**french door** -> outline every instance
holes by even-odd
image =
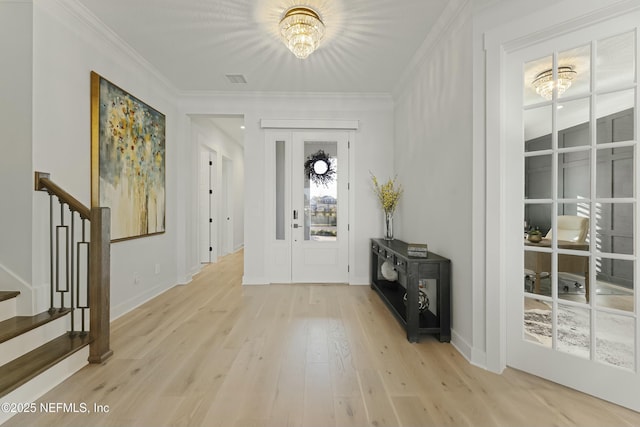
[[[348,234],[349,228],[348,221],[349,133],[342,131],[298,131],[294,132],[267,132],[267,172],[266,191],[270,213],[267,217],[268,261],[267,272],[272,283],[348,283]]]
[[[640,14],[636,12],[582,29],[508,54],[506,66],[506,169],[509,179],[506,185],[507,260],[507,364],[636,410],[640,410],[639,344],[640,340],[639,299],[635,286],[639,278],[638,255],[640,251],[638,224],[639,177],[638,158],[638,26]],[[542,240],[533,242],[529,235],[537,234]]]

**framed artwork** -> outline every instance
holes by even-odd
[[[109,207],[111,211],[111,236],[113,242],[164,233],[166,204],[165,189],[165,116],[156,110],[94,72],[91,72],[91,206]]]

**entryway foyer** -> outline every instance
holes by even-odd
[[[36,403],[59,402],[108,406],[109,413],[27,413],[14,416],[2,427],[50,425],[80,426],[133,425],[244,426],[326,426],[365,425],[393,426],[492,425],[556,425],[640,425],[640,414],[508,367],[501,376],[469,364],[450,344],[428,337],[413,345],[407,341],[404,332],[376,294],[367,286],[323,285],[294,285],[241,286],[243,251],[226,256],[203,270],[189,285],[175,287],[112,322],[112,357],[102,365],[88,365],[45,395]]]

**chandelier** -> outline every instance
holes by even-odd
[[[538,94],[547,100],[551,100],[554,87],[557,87],[557,95],[558,97],[564,93],[571,85],[573,80],[577,74],[571,66],[561,66],[557,68],[557,79],[554,83],[553,76],[553,70],[549,69],[538,74],[532,82],[532,85]]]
[[[308,57],[318,46],[325,32],[325,27],[317,12],[305,6],[297,6],[288,9],[279,24],[280,32],[284,42],[297,58],[303,59]]]

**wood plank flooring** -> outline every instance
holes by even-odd
[[[242,253],[236,253],[208,267],[189,284],[172,289],[112,323],[112,345],[115,355],[101,366],[87,366],[41,398],[38,402],[86,403],[91,413],[47,413],[19,414],[2,426],[223,426],[228,427],[357,426],[640,426],[640,414],[512,369],[497,375],[471,365],[450,345],[429,337],[416,344],[408,343],[403,331],[370,287],[338,285],[281,285],[241,287]],[[108,409],[108,413],[93,413],[94,403]]]

